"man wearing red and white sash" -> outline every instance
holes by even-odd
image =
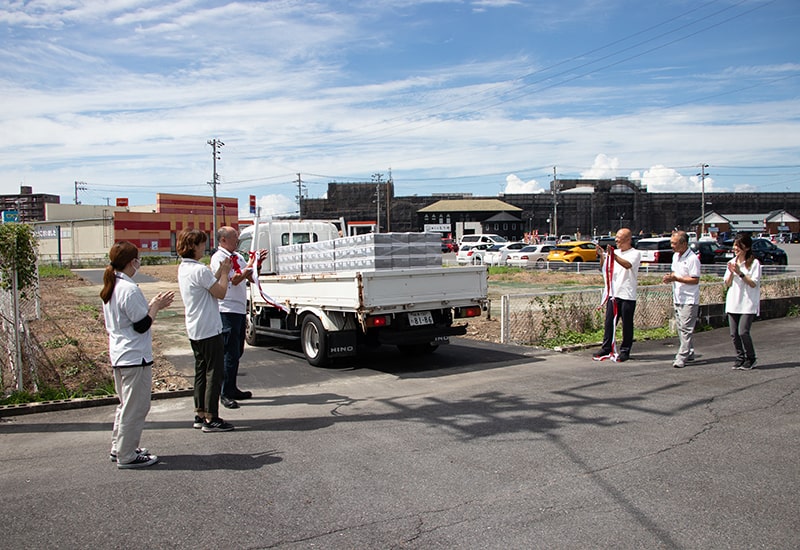
[[[597,253],[603,270],[605,283],[604,300],[606,308],[603,343],[600,350],[592,356],[596,361],[610,360],[620,362],[628,361],[633,341],[634,321],[638,281],[638,271],[640,263],[640,252],[632,246],[632,235],[630,229],[622,228],[616,233],[615,240],[617,248],[611,247],[604,251],[601,247],[597,246]],[[622,324],[622,341],[618,348],[615,339],[616,326],[620,320]]]
[[[231,262],[230,267],[228,289],[224,298],[219,300],[219,309],[223,325],[224,347],[224,374],[220,399],[225,408],[238,408],[237,400],[249,399],[253,394],[249,391],[243,391],[238,387],[237,380],[240,358],[244,352],[247,296],[246,281],[254,282],[254,263],[263,261],[264,251],[256,258],[254,254],[246,261],[236,250],[239,240],[239,234],[234,227],[224,226],[217,231],[218,250],[211,256],[210,267],[215,274],[225,259],[229,258]]]

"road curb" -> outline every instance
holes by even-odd
[[[90,397],[49,401],[0,406],[0,418],[5,417],[75,409],[111,405],[115,405],[119,402],[117,396],[100,396],[98,397]],[[194,389],[190,387],[164,391],[155,392],[151,394],[151,399],[156,400],[180,397],[189,397],[193,396]]]

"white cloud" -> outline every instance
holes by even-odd
[[[676,170],[662,165],[655,165],[641,174],[637,171],[631,173],[629,179],[640,179],[642,183],[647,189],[647,191],[652,193],[699,192],[703,189],[703,183],[699,175],[685,176]],[[706,176],[704,180],[704,188],[706,192],[720,191],[714,188],[714,182],[713,178]]]
[[[595,158],[592,167],[588,170],[581,173],[581,179],[612,179],[618,176],[619,166],[619,160],[616,158],[611,158],[600,152]]]
[[[516,174],[511,174],[506,177],[506,186],[504,192],[506,194],[535,194],[544,193],[545,189],[541,187],[537,180],[533,179],[526,182],[521,180]]]
[[[261,208],[260,215],[262,220],[266,220],[278,217],[282,217],[290,215],[296,215],[298,210],[297,202],[292,198],[279,194],[270,194],[261,196],[256,198],[256,205]],[[239,197],[239,219],[253,219],[254,215],[249,212],[249,197]]]

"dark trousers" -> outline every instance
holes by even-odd
[[[237,379],[240,359],[244,351],[246,322],[246,318],[245,314],[222,312],[221,317],[223,326],[224,348],[224,373],[221,394],[234,399],[239,391],[237,383]]]
[[[617,322],[622,322],[622,341],[617,347],[618,353],[630,353],[633,341],[634,327],[634,316],[636,301],[615,298],[607,300],[606,311],[604,327],[604,336],[601,350],[606,353],[610,353],[612,348],[612,341],[616,328],[614,324],[614,302],[617,306]]]
[[[730,334],[737,354],[737,358],[752,360],[756,358],[754,347],[750,333],[750,330],[756,314],[744,314],[728,313],[728,318],[730,330]]]
[[[195,359],[194,405],[197,416],[208,419],[217,418],[219,414],[219,401],[223,375],[223,347],[224,343],[222,333],[215,336],[201,340],[190,340]]]

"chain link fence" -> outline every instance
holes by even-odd
[[[31,287],[27,288],[24,297],[17,289],[7,290],[0,289],[0,337],[2,341],[2,352],[0,352],[0,388],[4,394],[11,389],[22,389],[25,382],[36,390],[36,347],[28,329],[28,322],[41,319],[41,308],[38,273],[36,279]]]
[[[501,342],[528,345],[540,345],[547,340],[569,332],[586,332],[603,329],[605,307],[600,307],[603,289],[593,289],[562,292],[546,292],[526,294],[501,295]],[[667,326],[674,316],[672,288],[669,284],[648,286],[640,286],[638,290],[634,324],[638,329],[649,329]],[[763,278],[761,284],[761,300],[800,296],[800,277]],[[700,304],[725,304],[725,285],[721,282],[700,284]]]

